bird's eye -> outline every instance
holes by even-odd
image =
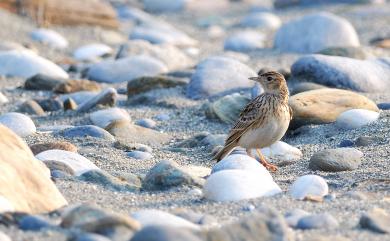
[[[267,81],[272,81],[274,79],[271,77],[267,77]]]

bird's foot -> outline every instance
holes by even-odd
[[[271,164],[267,162],[263,163],[262,161],[261,163],[262,165],[269,170],[273,172],[276,172],[278,169],[279,168],[275,165]]]

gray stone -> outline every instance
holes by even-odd
[[[146,76],[138,78],[129,81],[127,85],[127,93],[128,97],[155,89],[168,88],[172,88],[178,86],[183,86],[188,84],[188,81],[185,79],[171,77],[161,76]]]
[[[197,236],[193,231],[186,229],[180,229],[172,227],[162,226],[146,226],[141,230],[134,235],[130,241],[185,241],[201,241],[202,239]]]
[[[143,144],[127,142],[123,142],[122,140],[119,140],[114,143],[114,147],[125,151],[133,151],[137,150],[138,151],[152,153],[152,148],[148,146]]]
[[[143,1],[144,7],[144,9],[149,12],[175,12],[180,11],[184,9],[187,1],[183,0],[145,0]]]
[[[337,220],[331,215],[327,213],[322,213],[324,214],[316,214],[302,217],[298,222],[296,228],[301,229],[324,229],[335,228],[339,226],[339,224]]]
[[[113,176],[106,172],[99,170],[92,170],[82,174],[79,178],[81,180],[91,183],[97,184],[109,189],[116,191],[125,192],[132,192],[137,191],[141,188],[140,187],[137,183],[129,183],[125,181],[123,181]]]
[[[358,137],[355,141],[355,145],[358,146],[367,146],[377,143],[381,141],[380,138],[376,137],[362,136]]]
[[[280,27],[282,23],[279,17],[271,13],[267,12],[255,12],[246,16],[240,21],[240,25],[241,27],[258,28],[268,30],[275,30],[279,28]]]
[[[246,30],[247,31],[243,31],[235,33],[227,38],[224,43],[224,50],[227,50],[241,52],[247,52],[257,50],[265,47],[265,36],[262,34],[256,31]]]
[[[378,106],[379,109],[384,110],[390,110],[390,103],[379,103]]]
[[[175,210],[174,209],[173,214],[177,216],[185,219],[193,223],[203,225],[213,225],[218,224],[218,221],[212,216],[205,214],[195,212],[191,210],[181,209],[177,210]]]
[[[306,81],[313,82],[324,85],[334,87],[344,88],[362,92],[382,92],[386,90],[390,83],[390,58],[385,58],[365,60],[360,60],[344,57],[320,55],[309,55],[300,58],[291,66],[292,80]]]
[[[165,190],[171,188],[185,185],[190,186],[203,186],[204,180],[197,177],[193,176],[182,169],[176,162],[170,161],[165,160],[158,163],[151,169],[149,171],[143,181],[143,188],[147,190]]]
[[[30,77],[25,81],[24,88],[28,90],[53,90],[57,85],[65,82],[66,80],[62,78],[57,78],[49,76],[42,74],[37,74]]]
[[[32,134],[36,132],[36,127],[34,123],[31,119],[31,118],[23,114],[15,112],[10,112],[2,115],[0,115],[0,123],[10,129],[14,132],[21,137],[24,137]]]
[[[290,211],[285,214],[285,219],[288,225],[293,228],[296,228],[299,221],[302,218],[310,215],[311,214],[301,209],[295,209],[291,211]]]
[[[50,160],[44,162],[46,166],[50,169],[51,173],[60,171],[61,173],[61,175],[74,176],[75,174],[75,172],[70,166],[63,162],[52,160],[54,161]]]
[[[41,116],[45,115],[45,111],[42,108],[36,101],[32,100],[27,100],[19,107],[19,111],[23,113],[26,113],[32,115],[36,115]]]
[[[117,92],[114,88],[110,87],[102,91],[98,94],[79,105],[77,109],[77,112],[85,112],[98,105],[107,105],[111,106],[115,105],[117,96]]]
[[[373,209],[362,215],[360,219],[359,223],[362,228],[368,229],[375,232],[382,233],[390,233],[390,216],[385,210],[381,209]]]
[[[187,96],[193,99],[199,99],[224,94],[230,92],[253,87],[255,83],[247,78],[257,76],[256,72],[255,72],[243,63],[227,57],[209,57],[198,64],[196,68],[196,72],[192,75],[191,80],[187,88]]]
[[[41,216],[33,215],[26,215],[20,219],[18,224],[20,229],[26,231],[38,231],[45,228],[53,227],[54,225],[47,219]]]
[[[135,159],[142,160],[147,160],[152,158],[152,157],[151,153],[147,152],[140,151],[134,150],[136,151],[132,151],[127,154],[127,156]]]
[[[119,83],[131,80],[139,77],[146,76],[152,76],[166,72],[169,72],[165,64],[159,60],[155,58],[143,55],[137,55],[133,56],[124,58],[117,60],[108,60],[95,64],[91,66],[88,72],[88,78],[100,82],[115,83]]]
[[[34,100],[41,106],[43,110],[49,112],[63,110],[63,102],[58,98],[48,98],[50,99],[45,99],[39,100],[41,99]]]
[[[316,14],[308,15],[301,18],[293,20],[283,25],[276,34],[274,42],[275,47],[283,51],[287,51],[305,53],[314,53],[329,47],[340,47],[338,46],[347,47],[357,47],[360,45],[358,36],[354,28],[347,20],[330,13],[324,12]]]
[[[318,170],[331,172],[346,171],[357,169],[361,162],[363,156],[362,152],[356,149],[352,148],[340,148],[336,149],[330,149],[321,151],[314,154],[310,159],[309,168],[313,170]]]
[[[182,141],[177,144],[177,147],[190,148],[196,147],[201,145],[201,141],[211,133],[208,132],[200,132],[202,133],[198,133],[191,137]]]
[[[92,137],[105,139],[107,140],[114,141],[115,139],[110,133],[103,129],[99,127],[92,125],[86,125],[82,126],[78,126],[70,128],[58,132],[55,134],[59,134],[65,137],[70,138],[79,137],[79,138],[88,136]]]
[[[244,107],[247,105],[250,100],[251,99],[247,97],[238,93],[233,94],[222,97],[215,101],[206,105],[206,116],[210,118],[216,118],[222,121],[223,123],[232,124],[236,121]]]
[[[73,240],[78,241],[110,241],[110,239],[109,239],[104,236],[96,234],[90,233],[83,233],[79,235]]]
[[[369,57],[369,54],[360,47],[332,47],[321,50],[317,53],[320,54],[333,56],[337,56],[353,58],[358,59],[365,59]]]
[[[135,122],[135,124],[136,124],[143,127],[152,129],[156,127],[157,123],[153,120],[148,118],[143,118],[145,119],[140,119]]]
[[[342,129],[356,129],[372,123],[378,120],[380,113],[377,112],[364,109],[351,109],[341,113],[337,118],[336,121],[336,126]]]

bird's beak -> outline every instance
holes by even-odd
[[[257,81],[259,77],[249,77],[250,80]]]

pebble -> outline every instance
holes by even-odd
[[[99,138],[111,141],[115,141],[115,138],[110,133],[103,129],[97,126],[91,125],[86,125],[82,126],[78,126],[70,128],[55,133],[61,135],[67,138],[73,138],[78,137],[80,138],[88,136],[91,137]]]
[[[137,180],[133,180],[136,182],[128,183],[130,182],[120,180],[120,179],[113,176],[108,173],[101,170],[90,170],[86,172],[85,172],[79,176],[79,179],[83,181],[100,185],[106,188],[114,191],[125,192],[131,192],[138,191],[140,188],[139,181]]]
[[[34,123],[31,119],[31,118],[23,114],[15,112],[10,112],[2,115],[0,115],[0,124],[1,124],[7,127],[21,137],[25,137],[34,134],[36,131],[36,127]]]
[[[267,170],[255,159],[245,154],[238,154],[232,153],[221,160],[214,165],[211,172],[212,174],[220,171],[229,170],[239,170],[252,171],[262,176],[266,176],[268,175],[272,180],[272,178]]]
[[[55,142],[50,142],[33,144],[29,146],[34,155],[36,155],[44,151],[55,149],[59,150],[63,150],[77,153],[77,147],[73,144],[69,142],[63,141],[53,141]]]
[[[88,91],[78,91],[80,92],[76,92],[68,94],[61,95],[60,98],[63,102],[64,101],[69,98],[71,98],[75,101],[77,105],[79,105],[83,103],[89,101],[87,100],[92,100],[93,98],[97,96],[97,94],[96,92]]]
[[[36,155],[35,157],[39,160],[44,161],[42,162],[51,161],[55,160],[53,161],[61,162],[68,166],[72,169],[76,176],[79,176],[88,171],[93,170],[100,170],[96,165],[86,158],[76,153],[68,151],[60,150],[47,150]]]
[[[67,48],[69,44],[67,40],[61,35],[57,32],[53,30],[49,29],[41,28],[33,31],[30,35],[33,40],[40,42],[49,46],[53,48],[59,49],[63,49]]]
[[[196,177],[182,169],[178,164],[173,161],[162,160],[149,170],[149,171],[143,181],[143,188],[146,190],[165,190],[174,187],[183,186],[203,186],[204,180],[200,178]]]
[[[185,229],[180,229],[172,227],[166,226],[147,226],[142,229],[134,235],[130,241],[184,241],[182,240],[191,241],[201,241],[202,239],[190,231]]]
[[[104,44],[98,43],[92,43],[94,44],[90,44],[82,46],[76,49],[73,53],[73,57],[78,60],[81,61],[95,61],[104,56],[106,56],[112,54],[113,50],[110,46]]]
[[[344,129],[354,129],[359,128],[374,122],[378,119],[380,114],[378,112],[362,109],[352,109],[343,112],[337,117],[336,121],[336,125],[341,128]]]
[[[265,36],[262,34],[256,31],[248,30],[247,30],[235,33],[227,38],[224,43],[224,50],[227,50],[241,52],[246,52],[253,51],[264,48],[265,46]]]
[[[63,102],[58,98],[49,98],[47,99],[36,99],[37,103],[41,106],[44,111],[50,112],[63,110]]]
[[[385,210],[377,208],[370,210],[362,215],[360,219],[359,223],[361,227],[379,233],[390,233],[390,216]]]
[[[52,90],[58,85],[65,82],[65,79],[61,78],[48,76],[43,74],[37,74],[30,77],[25,81],[24,88],[28,90],[47,90],[51,91]]]
[[[361,160],[363,156],[362,152],[356,149],[352,148],[339,148],[337,149],[329,149],[317,152],[310,158],[309,168],[313,170],[319,170],[329,172],[349,171],[357,169],[360,164],[361,164]]]
[[[83,233],[79,235],[75,238],[75,241],[109,241],[111,240],[106,237],[98,234],[90,233]]]
[[[68,98],[63,101],[64,111],[71,110],[76,110],[78,106],[76,102],[71,98]]]
[[[187,95],[189,98],[196,99],[206,98],[222,94],[231,91],[253,87],[255,83],[247,78],[257,76],[256,72],[244,64],[231,58],[225,57],[209,57],[197,64],[195,73],[192,75],[191,80],[187,88]]]
[[[145,119],[140,119],[135,122],[135,124],[136,124],[143,127],[152,129],[156,127],[157,123],[153,120],[152,119],[144,118]]]
[[[279,163],[284,165],[291,164],[296,161],[301,159],[303,155],[303,154],[299,149],[288,144],[282,141],[278,141],[268,147],[262,148],[261,151],[263,155],[269,158],[275,159],[279,160]],[[254,156],[258,156],[256,152]]]
[[[154,209],[143,209],[145,210],[140,210],[131,214],[131,217],[138,221],[143,227],[152,226],[165,226],[179,228],[183,229],[186,228],[195,230],[199,230],[199,226],[185,219],[169,213],[167,212]]]
[[[367,146],[380,142],[380,138],[376,137],[362,136],[358,137],[355,141],[355,145],[359,147],[360,146]]]
[[[110,108],[96,111],[90,114],[90,119],[94,125],[104,128],[114,121],[122,120],[125,121],[129,121],[129,123],[131,119],[130,116],[126,110],[116,107],[112,108]]]
[[[339,226],[339,224],[337,220],[331,215],[327,213],[323,213],[321,214],[315,214],[302,217],[298,222],[296,228],[301,229],[326,229],[335,228]]]
[[[274,41],[274,46],[282,51],[289,52],[311,53],[319,51],[329,47],[346,46],[356,47],[361,45],[360,44],[358,36],[353,26],[345,19],[328,12],[323,12],[304,16],[286,23],[277,31]]]
[[[366,60],[360,60],[351,58],[336,56],[331,56],[315,54],[316,55],[306,55],[298,59],[291,67],[292,79],[309,81],[333,87],[349,89],[360,92],[381,92],[386,89],[390,82],[390,58],[374,58]]]
[[[117,97],[117,93],[115,89],[111,87],[101,91],[100,93],[89,99],[79,105],[76,111],[79,112],[84,112],[89,110],[93,108],[98,105],[106,105],[113,106],[116,102]]]
[[[164,63],[157,59],[149,56],[143,55],[136,55],[116,60],[106,60],[93,65],[89,69],[87,74],[89,79],[99,82],[114,83],[119,83],[131,80],[139,77],[146,76],[152,76],[167,72],[168,72],[168,68]]]
[[[350,147],[354,145],[355,143],[353,141],[349,140],[343,140],[339,143],[338,147],[342,147],[340,148],[346,147]]]
[[[138,151],[152,153],[153,151],[153,149],[149,146],[142,144],[131,142],[124,142],[120,140],[116,141],[114,144],[115,149],[116,148],[121,149],[125,151],[132,151],[136,150]]]
[[[289,191],[291,196],[296,199],[303,200],[308,197],[315,197],[322,198],[326,195],[328,194],[328,185],[326,181],[321,177],[316,175],[306,175],[299,177],[291,186]]]
[[[236,121],[240,114],[243,108],[247,105],[250,100],[247,96],[242,95],[238,93],[233,94],[224,96],[218,99],[213,102],[206,104],[206,116],[213,119],[220,119],[223,123],[232,124]]]
[[[152,154],[148,152],[139,151],[135,150],[135,151],[128,152],[127,155],[129,157],[139,160],[148,160],[152,158]]]
[[[15,50],[13,51],[0,52],[0,75],[27,78],[31,77],[37,74],[44,74],[53,77],[66,78],[70,77],[63,69],[52,62],[29,51],[17,51]]]
[[[280,188],[273,180],[268,171],[258,172],[243,170],[225,170],[216,172],[207,178],[203,191],[205,198],[215,201],[222,202],[236,201],[267,196],[272,196],[281,192]]]
[[[45,115],[45,111],[42,108],[36,101],[32,100],[28,100],[24,102],[23,103],[19,108],[18,111],[24,113],[32,115],[36,115],[41,116]]]
[[[95,92],[101,91],[101,88],[99,84],[93,81],[91,81],[84,79],[80,79],[74,80],[76,79],[71,79],[57,85],[55,87],[53,90],[56,93],[62,93],[62,94],[66,93],[70,93],[82,91],[90,91]]]
[[[54,226],[48,220],[43,217],[35,215],[26,215],[19,220],[19,227],[21,230],[28,231],[40,231],[41,229],[48,228]]]
[[[127,85],[127,93],[128,97],[152,90],[166,88],[174,88],[174,87],[187,85],[188,83],[187,79],[163,76],[144,76],[129,81]]]
[[[240,21],[240,25],[241,27],[252,28],[257,28],[267,30],[275,30],[279,28],[282,24],[282,23],[279,17],[271,13],[265,12],[255,12],[246,16]]]
[[[301,209],[294,209],[292,210],[287,212],[284,216],[286,221],[288,225],[289,226],[293,228],[297,228],[298,223],[301,218],[305,217],[310,215],[311,214]]]
[[[384,110],[390,110],[390,103],[379,103],[378,106],[379,109]]]

